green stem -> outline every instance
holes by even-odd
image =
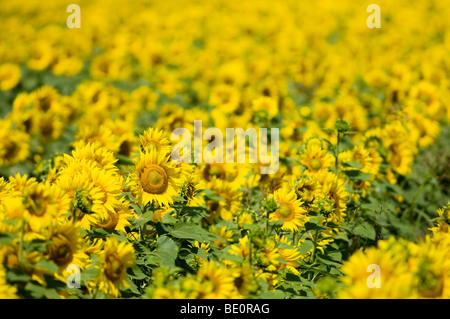
[[[335,169],[337,174],[338,168],[338,158],[339,150],[340,138],[340,134],[341,133],[337,132],[337,141],[335,151]]]
[[[318,229],[316,229],[313,237],[313,242],[314,246],[313,247],[313,251],[311,257],[311,262],[313,263],[315,262],[316,254],[317,239],[318,235]]]

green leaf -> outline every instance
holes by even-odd
[[[326,230],[327,228],[327,227],[320,225],[316,223],[310,221],[305,223],[305,228],[307,231],[312,230]]]
[[[0,233],[0,244],[12,245],[11,241],[15,238],[19,237],[18,236],[13,234],[5,233]]]
[[[46,291],[47,290],[43,287],[35,284],[29,281],[25,287],[25,290],[29,291],[31,295],[34,299],[41,299],[44,295]]]
[[[48,289],[44,292],[44,296],[48,299],[61,299],[61,298],[55,289]]]
[[[359,170],[344,170],[343,173],[353,180],[361,180],[365,181],[370,179],[372,176],[372,174],[366,173]]]
[[[42,259],[36,265],[36,267],[46,269],[52,272],[56,273],[58,270],[58,266],[51,261],[50,260]]]
[[[310,251],[314,246],[314,243],[310,240],[305,240],[299,247],[300,252],[303,256],[304,255]]]
[[[118,160],[117,165],[119,165],[134,166],[135,164],[131,159],[123,155],[119,154],[116,155],[116,156]]]
[[[328,256],[323,254],[318,254],[317,257],[318,260],[324,264],[332,266],[338,267],[342,266],[340,265],[342,264],[334,260]]]
[[[141,269],[136,265],[134,265],[134,266],[128,269],[127,271],[130,277],[139,280],[144,279],[148,277],[147,275],[143,273]]]
[[[175,261],[177,257],[178,253],[178,247],[174,241],[169,237],[165,236],[161,236],[163,237],[158,238],[156,248],[154,252],[152,252],[161,258],[161,265],[170,268],[175,266]]]
[[[377,239],[376,238],[376,232],[373,226],[370,224],[366,222],[362,224],[359,224],[353,229],[353,233],[356,235],[373,240]]]
[[[153,213],[154,212],[150,211],[143,214],[143,215],[133,221],[133,225],[138,227],[142,226],[146,224],[151,220],[152,220],[153,214]]]
[[[128,283],[130,288],[129,289],[135,294],[139,295],[141,294],[138,289],[138,288],[135,284],[131,279],[131,278],[128,277],[127,279],[127,283]]]
[[[13,271],[8,271],[7,274],[7,280],[10,282],[28,282],[32,279],[31,278],[28,274],[22,273],[17,273]]]
[[[346,167],[357,168],[363,168],[362,164],[360,162],[354,161],[347,161],[349,162],[342,163],[342,166]]]
[[[169,231],[170,235],[176,238],[185,239],[191,239],[196,240],[200,242],[217,241],[218,240],[223,241],[223,239],[215,234],[210,232],[199,226],[194,224],[188,224],[180,222],[180,223],[176,224],[173,230]]]

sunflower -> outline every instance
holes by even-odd
[[[376,169],[374,172],[372,158],[369,152],[363,145],[364,144],[359,144],[352,149],[343,152],[338,155],[338,161],[341,165],[350,161],[359,163],[361,166],[361,168],[349,167],[343,167],[343,170],[360,170],[370,174],[374,173],[378,173]]]
[[[253,212],[246,210],[244,210],[238,214],[236,220],[236,224],[240,227],[245,227],[245,225],[251,225],[255,223],[256,219],[256,218]]]
[[[99,259],[102,265],[98,279],[98,289],[108,295],[115,297],[120,296],[120,286],[129,287],[127,280],[127,269],[133,265],[135,257],[133,245],[122,242],[119,243],[115,237],[107,237],[105,244],[104,249],[101,253]]]
[[[157,202],[161,206],[172,204],[174,200],[174,197],[178,195],[180,172],[178,168],[171,163],[165,153],[157,153],[154,149],[146,153],[141,152],[139,156],[135,161],[136,170],[131,176],[131,181],[130,185],[137,196],[139,202],[142,204]]]
[[[159,130],[155,128],[150,127],[141,135],[139,137],[140,144],[144,153],[154,150],[159,153],[170,153],[171,149],[170,141],[166,135],[163,130]]]
[[[300,163],[307,167],[307,172],[312,174],[316,173],[320,171],[327,170],[334,165],[335,160],[333,155],[329,153],[324,149],[315,143],[308,143],[302,154],[300,156]]]
[[[63,217],[69,212],[69,207],[70,201],[68,196],[55,187],[47,187],[46,185],[39,183],[40,184],[35,184],[31,187],[24,190],[24,207],[25,205],[24,217],[28,225],[32,231],[39,232],[41,229],[49,226],[53,220]]]
[[[436,238],[443,234],[449,233],[450,217],[450,201],[447,205],[437,209],[437,211],[439,218],[437,219],[435,227],[429,228],[433,233],[435,239]]]
[[[315,198],[317,195],[319,186],[316,180],[305,177],[306,178],[302,178],[295,183],[294,188],[295,191],[297,195],[297,198],[304,202],[308,203],[309,202],[313,202]]]
[[[64,270],[69,264],[73,262],[80,265],[80,262],[74,262],[74,256],[78,251],[80,247],[79,242],[79,230],[73,223],[69,222],[65,222],[60,225],[53,224],[53,227],[51,227],[49,239],[51,242],[51,244],[47,245],[47,252],[49,257],[58,267],[60,272]]]
[[[10,90],[15,87],[16,87],[20,80],[21,76],[21,74],[19,66],[15,64],[10,63],[6,63],[1,65],[0,66],[0,91],[6,91]]]
[[[274,98],[266,96],[262,96],[262,97],[257,98],[252,101],[252,108],[256,113],[260,112],[264,112],[265,113],[271,118],[275,117],[278,113],[279,112],[278,105],[278,101]]]
[[[33,185],[38,183],[35,177],[30,177],[26,174],[25,173],[22,177],[19,172],[17,174],[13,176],[9,176],[9,180],[10,184],[9,185],[16,191],[21,194],[23,194],[26,189],[34,187],[35,186]]]
[[[241,201],[242,193],[236,187],[233,183],[228,182],[214,178],[209,185],[209,189],[215,192],[216,196],[222,198],[217,200],[211,200],[207,202],[207,207],[210,212],[209,220],[215,220],[219,217],[225,220],[232,220],[241,207]]]
[[[224,112],[228,114],[233,112],[239,107],[240,101],[240,94],[238,89],[233,86],[226,84],[220,84],[212,88],[211,94],[209,100],[209,104]]]
[[[232,229],[227,229],[227,225],[220,227],[220,228],[215,225],[211,225],[210,227],[210,231],[220,237],[223,240],[218,240],[214,241],[214,244],[219,248],[223,248],[228,243],[233,241],[233,237],[234,233]]]
[[[44,85],[32,92],[30,96],[33,108],[37,111],[44,113],[51,111],[59,107],[59,101],[60,95],[58,91],[53,87],[48,85]]]
[[[353,201],[358,201],[361,197],[363,198],[367,196],[367,193],[370,188],[371,184],[369,181],[361,180],[357,181],[351,181],[351,183],[353,191],[351,194],[351,199],[352,197]]]
[[[20,162],[25,160],[28,156],[30,152],[30,136],[26,133],[18,129],[11,128],[9,121],[5,120],[0,120],[0,166],[9,166]]]
[[[200,243],[197,241],[195,241],[193,245],[189,245],[190,248],[196,248],[197,250],[197,252],[195,256],[195,261],[197,266],[202,266],[208,260],[200,256],[202,255],[205,257],[207,257],[210,250],[210,244],[208,243]],[[199,256],[200,249],[202,251]]]
[[[199,299],[227,299],[232,297],[236,295],[236,289],[234,285],[234,279],[230,271],[227,269],[218,265],[218,264],[212,261],[204,262],[200,267],[196,276],[199,284],[196,290],[198,300]]]
[[[229,251],[231,254],[243,257],[244,260],[248,259],[250,255],[250,250],[251,244],[248,235],[246,235],[243,237],[238,239],[238,244],[236,245],[232,245],[229,247]]]
[[[278,252],[281,258],[287,262],[285,263],[280,263],[279,269],[281,270],[285,268],[297,275],[300,273],[297,269],[300,265],[299,259],[300,261],[303,257],[300,252],[296,247],[293,247],[291,243],[286,236],[275,235],[275,238],[278,244],[279,243],[285,244],[282,246],[292,246],[292,248],[278,248]]]
[[[272,198],[278,203],[278,207],[270,216],[270,221],[276,221],[280,220],[283,221],[283,225],[281,227],[282,230],[297,231],[298,228],[303,226],[306,219],[306,210],[301,207],[302,203],[299,199],[298,201],[295,191],[291,190],[287,190],[284,188],[280,188],[268,197]]]
[[[113,211],[106,209],[104,202],[107,197],[100,187],[98,187],[90,180],[86,178],[86,175],[80,174],[73,176],[66,174],[62,174],[57,180],[55,184],[58,188],[65,192],[70,198],[74,204],[74,217],[81,222],[81,227],[85,229],[89,229],[93,226],[95,226],[110,218],[109,214],[115,214],[115,203],[112,207]]]
[[[383,298],[394,299],[407,298],[412,296],[411,288],[413,280],[413,273],[409,271],[408,267],[407,258],[408,251],[406,242],[402,240],[398,240],[392,237],[388,240],[378,241],[378,247],[373,247],[367,248],[364,252],[360,250],[351,255],[341,268],[344,275],[342,279],[343,286],[338,292],[338,298],[351,299],[368,299]],[[379,288],[370,288],[368,284],[370,273],[368,270],[368,265],[377,265],[380,267]]]
[[[276,271],[280,265],[279,256],[280,258],[279,250],[277,247],[277,243],[272,239],[266,239],[263,243],[262,247],[256,250],[255,255],[256,265],[260,268],[266,271]]]
[[[13,189],[11,183],[2,176],[0,178],[0,204],[2,199],[9,197]]]
[[[53,51],[50,42],[41,41],[37,41],[32,43],[29,51],[30,55],[27,63],[27,67],[34,70],[44,70],[50,65],[54,58],[53,54],[54,50]]]
[[[252,266],[247,263],[241,263],[243,264],[236,263],[232,263],[229,268],[232,275],[234,279],[234,284],[236,288],[240,298],[250,298],[251,294],[256,292],[258,288],[258,284],[257,280],[254,276],[254,272],[253,271]]]
[[[8,284],[6,278],[6,271],[2,263],[0,263],[0,299],[18,299],[17,292],[17,287]]]
[[[133,210],[129,206],[129,205],[123,202],[119,205],[114,207],[115,211],[114,212],[107,210],[107,214],[103,214],[98,217],[94,222],[94,226],[100,228],[110,229],[114,229],[125,233],[125,227],[131,225],[128,221],[133,215]]]
[[[62,184],[61,187],[69,191],[72,196],[74,196],[78,190],[95,187],[94,193],[101,195],[102,196],[95,196],[96,199],[100,199],[104,207],[105,212],[107,210],[114,212],[114,207],[120,204],[120,198],[124,185],[124,180],[122,176],[112,171],[97,168],[97,163],[93,161],[88,161],[83,159],[81,160],[71,162],[70,165],[60,171],[60,183],[58,180],[57,184]],[[76,182],[71,183],[70,179],[76,180]],[[87,184],[92,184],[92,186],[87,187]]]
[[[64,154],[65,165],[70,166],[72,162],[77,162],[83,160],[94,163],[99,169],[102,169],[113,172],[118,170],[115,164],[117,160],[114,156],[113,152],[104,147],[98,147],[97,145],[90,143],[76,148],[72,152],[72,156]]]

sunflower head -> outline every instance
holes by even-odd
[[[168,162],[169,158],[165,153],[157,153],[154,149],[149,152],[143,153],[142,151],[135,162],[136,170],[133,176],[132,186],[140,201],[144,204],[152,202],[157,202],[160,206],[172,204],[175,196],[178,195],[180,176],[179,169],[172,163]]]
[[[281,188],[274,193],[273,196],[278,205],[277,209],[269,216],[272,221],[276,221],[280,220],[283,221],[282,229],[287,230],[294,231],[298,230],[299,227],[304,225],[305,220],[306,210],[301,207],[302,203],[297,197],[296,193],[292,190],[288,190]]]
[[[121,286],[128,286],[126,281],[127,273],[126,274],[127,269],[133,265],[134,259],[134,249],[132,244],[128,244],[124,242],[119,243],[115,237],[108,237],[105,243],[104,249],[101,253],[100,260],[103,266],[99,278],[99,289],[108,295],[117,297],[121,294],[119,290]]]
[[[149,152],[153,151],[165,153],[170,151],[170,142],[163,130],[159,130],[155,128],[150,127],[141,135],[139,137],[140,144],[143,152]]]

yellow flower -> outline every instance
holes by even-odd
[[[174,196],[178,196],[180,174],[179,169],[172,163],[168,161],[170,160],[166,155],[166,153],[157,153],[154,149],[146,153],[140,153],[140,155],[135,161],[136,170],[132,175],[132,180],[130,184],[140,203],[145,204],[154,202],[159,204],[161,206],[172,204],[174,200]]]
[[[227,113],[231,113],[235,111],[239,106],[240,100],[240,96],[239,92],[235,87],[228,85],[224,84],[220,84],[213,88],[211,94],[209,101],[210,105],[214,106],[223,111]]]
[[[171,151],[171,147],[170,142],[168,138],[165,134],[163,130],[159,130],[155,128],[149,127],[143,134],[139,136],[140,144],[142,148],[143,152],[149,152],[153,150],[159,153],[168,153]]]
[[[234,279],[230,271],[225,268],[220,266],[212,261],[204,262],[200,267],[197,274],[197,279],[199,283],[198,287],[196,291],[198,299],[227,299],[232,297],[236,295],[234,283]]]
[[[18,129],[11,128],[9,122],[5,120],[0,120],[0,166],[9,166],[20,162],[25,160],[28,156],[30,152],[30,136],[26,133]]]
[[[260,111],[267,112],[270,118],[271,118],[275,117],[278,113],[279,112],[278,107],[278,102],[275,98],[264,96],[262,96],[252,101],[252,107],[253,111],[257,112]]]
[[[6,271],[3,265],[0,262],[0,299],[18,299],[17,292],[17,288],[14,286],[9,285],[6,280]]]
[[[87,143],[89,144],[75,148],[72,152],[72,156],[65,154],[64,155],[65,166],[70,166],[74,162],[85,160],[94,163],[97,168],[113,172],[117,171],[115,164],[117,160],[112,152],[104,147],[99,147],[94,144]]]
[[[49,239],[52,243],[47,246],[47,251],[50,259],[59,267],[59,271],[63,271],[69,264],[74,263],[81,267],[80,261],[74,261],[74,257],[77,253],[80,247],[79,242],[79,230],[73,223],[65,222],[60,225],[54,223],[50,229]]]
[[[133,245],[122,242],[119,243],[115,237],[107,237],[104,248],[100,255],[99,259],[102,265],[99,277],[97,278],[99,290],[114,297],[120,297],[120,287],[129,287],[127,280],[127,269],[133,265],[135,257]]]
[[[307,167],[307,172],[312,174],[316,173],[320,171],[327,170],[335,164],[334,156],[329,153],[324,149],[323,149],[316,143],[308,143],[306,147],[300,157],[300,161],[303,165]]]
[[[6,91],[10,90],[15,87],[16,87],[19,82],[21,77],[20,68],[16,64],[6,63],[0,65],[0,91]]]
[[[47,227],[51,224],[53,220],[63,217],[69,212],[69,204],[70,202],[68,196],[56,187],[49,187],[43,184],[33,184],[33,186],[24,190],[24,207],[25,205],[24,217],[32,231],[38,232],[43,228]]]
[[[292,244],[286,236],[275,235],[276,242],[291,246],[293,248],[278,248],[278,252],[281,258],[287,262],[285,263],[280,263],[279,269],[281,270],[285,268],[297,275],[300,273],[297,269],[300,265],[300,261],[303,257],[300,252],[297,248],[292,246]]]
[[[407,298],[412,296],[411,286],[413,278],[413,273],[409,271],[407,260],[407,242],[403,240],[397,240],[392,237],[387,241],[380,241],[377,247],[370,247],[364,252],[360,250],[356,252],[345,262],[341,268],[344,274],[342,280],[344,287],[338,291],[338,298],[364,299],[381,298],[396,299],[403,298]],[[379,283],[379,288],[370,286],[377,284],[377,279]],[[379,273],[374,273],[378,267]],[[379,278],[372,278],[378,275],[379,274]]]
[[[288,191],[285,189],[281,188],[269,197],[273,197],[278,204],[278,208],[274,212],[270,214],[270,220],[275,221],[279,220],[283,221],[283,225],[281,227],[282,230],[296,231],[303,226],[306,220],[306,210],[301,207],[302,203],[301,201],[297,199],[296,193],[292,190]]]

